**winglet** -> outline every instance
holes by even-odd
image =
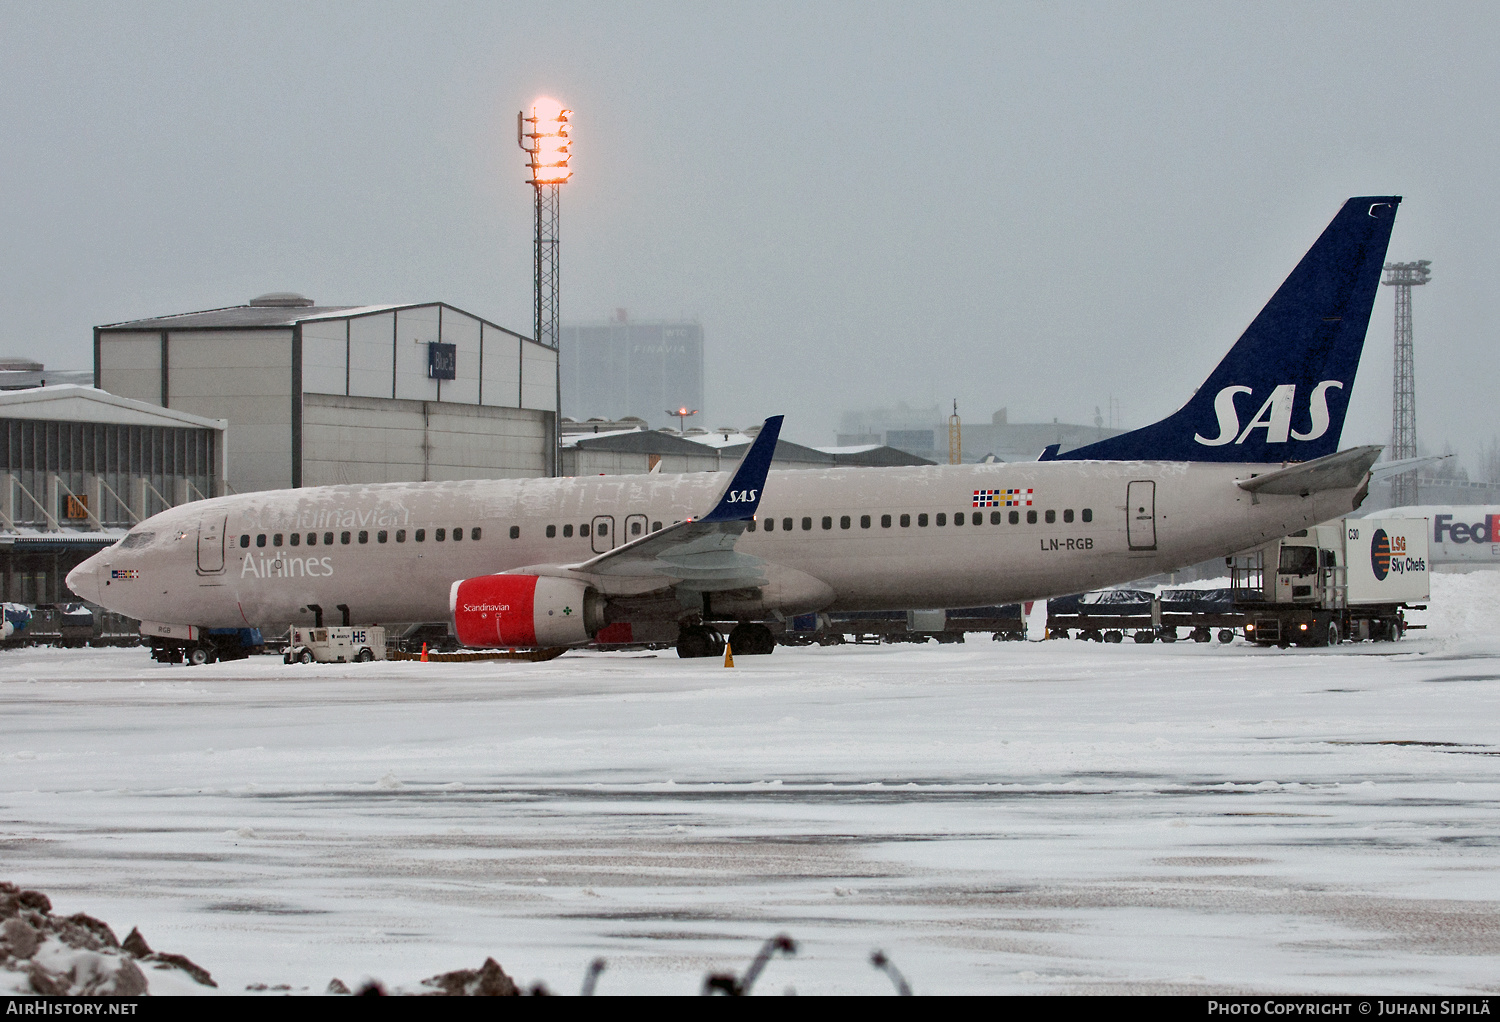
[[[1040,455],[1037,460],[1043,462],[1056,460],[1061,446],[1060,442],[1046,446]]]
[[[711,522],[750,520],[755,515],[776,447],[784,416],[778,415],[766,419],[759,433],[744,455],[733,476],[713,509],[696,521]]]

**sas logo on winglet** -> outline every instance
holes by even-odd
[[[1244,443],[1255,429],[1265,429],[1265,443],[1286,443],[1289,438],[1301,441],[1313,440],[1323,436],[1330,426],[1330,416],[1327,404],[1327,391],[1332,388],[1343,389],[1344,383],[1336,380],[1325,380],[1316,385],[1307,401],[1312,430],[1304,434],[1291,429],[1296,384],[1283,384],[1275,387],[1247,426],[1241,432],[1235,395],[1254,393],[1251,387],[1235,385],[1222,388],[1214,398],[1214,407],[1220,433],[1211,439],[1195,433],[1194,441],[1205,446],[1219,446]]]
[[[758,489],[748,489],[750,490],[728,491],[725,500],[726,503],[748,503],[755,502],[758,498]]]

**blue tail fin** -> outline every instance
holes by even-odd
[[[1233,462],[1306,461],[1336,452],[1400,196],[1351,198],[1191,400],[1177,412],[1157,423],[1056,456],[1060,460],[1151,460]]]

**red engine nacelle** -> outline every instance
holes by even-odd
[[[455,581],[450,591],[450,608],[458,641],[471,647],[560,646],[587,643],[603,624],[602,596],[582,582],[570,579],[518,574],[496,574]]]

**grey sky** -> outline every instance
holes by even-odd
[[[92,324],[228,304],[283,288],[338,304],[440,299],[530,333],[530,195],[514,136],[514,112],[538,93],[554,94],[576,110],[575,177],[563,194],[564,319],[598,319],[623,306],[636,318],[699,317],[708,343],[708,426],[787,412],[789,437],[828,444],[840,410],[885,402],[958,399],[965,416],[1088,421],[1113,392],[1129,426],[1156,419],[1184,401],[1350,194],[1403,193],[1391,257],[1434,260],[1434,282],[1416,295],[1419,434],[1428,447],[1448,441],[1467,455],[1500,430],[1493,313],[1500,211],[1492,191],[1500,158],[1495,71],[1500,9],[1482,4],[904,4],[350,4],[0,4],[0,349],[63,367],[88,367]],[[1382,288],[1344,442],[1385,441],[1390,427],[1391,297]]]

